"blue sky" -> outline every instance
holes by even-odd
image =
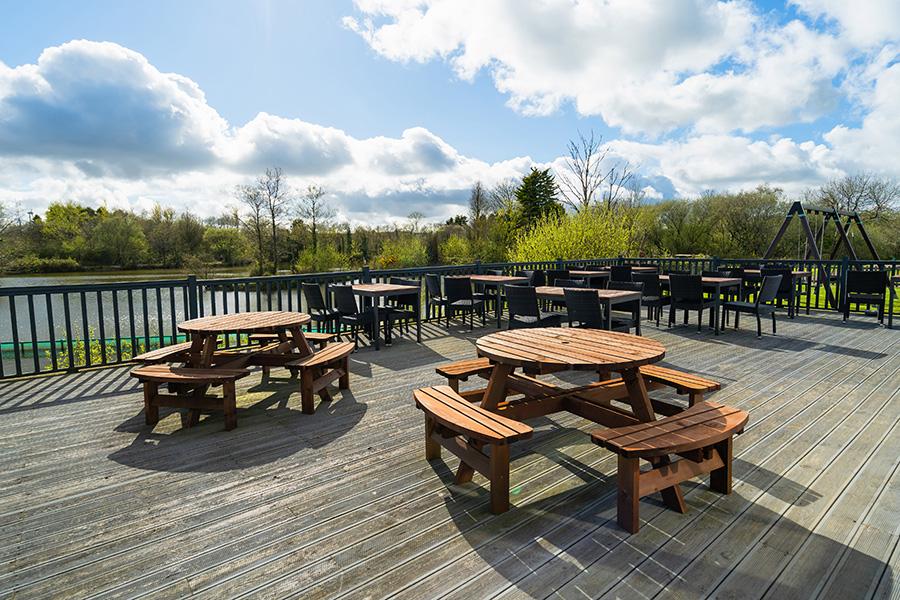
[[[695,195],[706,189],[743,189],[767,182],[794,193],[852,171],[869,170],[895,177],[900,169],[889,157],[897,153],[900,8],[895,0],[870,0],[849,4],[840,0],[742,1],[542,0],[534,3],[505,0],[209,1],[0,1],[0,201],[36,209],[62,197],[146,209],[156,203],[212,214],[228,202],[229,190],[267,164],[284,166],[298,190],[312,182],[324,184],[343,219],[388,222],[416,209],[435,219],[459,212],[475,179],[491,184],[520,175],[533,165],[551,167],[561,176],[566,142],[580,130],[594,130],[610,143],[611,157],[637,167],[648,198]]]
[[[341,19],[353,12],[352,2],[335,0],[225,2],[209,0],[136,2],[102,1],[62,2],[5,2],[0,28],[0,59],[12,66],[34,62],[43,49],[76,39],[112,41],[141,53],[161,71],[181,73],[199,83],[211,105],[231,123],[245,123],[261,111],[343,129],[355,137],[397,136],[411,126],[424,126],[464,153],[491,161],[527,154],[538,160],[551,160],[562,151],[572,131],[580,127],[606,132],[602,119],[580,117],[569,107],[541,119],[524,119],[508,109],[486,73],[471,82],[461,82],[440,63],[400,65],[377,56],[360,37],[342,26]]]

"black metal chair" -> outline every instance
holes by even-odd
[[[546,280],[546,285],[551,286],[557,286],[556,279],[569,279],[569,270],[548,270],[545,272]]]
[[[596,290],[588,289],[564,288],[566,310],[570,326],[593,329],[606,329],[606,318]]]
[[[849,317],[851,303],[855,303],[858,310],[860,304],[873,305],[878,306],[878,321],[883,324],[884,320],[884,311],[886,304],[886,291],[888,284],[887,274],[881,270],[862,271],[858,270],[849,270],[847,274],[843,305],[843,321],[846,322]]]
[[[538,272],[533,270],[518,270],[514,273],[516,277],[524,277],[528,279],[528,282],[524,284],[517,284],[520,285],[535,286],[535,277]]]
[[[672,326],[675,320],[676,310],[684,310],[684,324],[688,323],[689,311],[698,311],[698,331],[702,331],[702,324],[703,310],[710,308],[710,326],[713,325],[714,313],[713,315],[714,304],[713,300],[704,297],[703,292],[702,277],[698,275],[685,275],[669,274],[670,305],[668,325]]]
[[[509,310],[508,329],[543,327],[560,327],[562,318],[559,313],[542,311],[539,309],[537,297],[534,286],[508,285],[504,288]]]
[[[753,302],[735,300],[722,303],[723,314],[727,323],[727,316],[729,311],[735,311],[735,329],[739,329],[739,318],[741,313],[755,314],[757,323],[757,336],[762,338],[761,315],[765,313],[771,313],[773,335],[776,334],[776,324],[775,313],[776,307],[772,304],[776,298],[781,281],[782,275],[765,276]]]
[[[469,313],[470,318],[469,322],[471,331],[474,324],[474,313],[479,311],[483,327],[485,323],[485,302],[483,298],[476,297],[472,290],[472,283],[470,277],[448,277],[443,280],[447,303],[445,308],[447,328],[450,326],[450,318],[458,312]]]
[[[426,294],[426,313],[429,319],[436,317],[441,318],[441,310],[446,308],[447,300],[442,291],[441,286],[441,279],[439,275],[435,274],[425,274]]]
[[[305,282],[301,285],[311,319],[317,331],[324,331],[330,333],[334,333],[339,320],[339,314],[337,310],[328,307],[325,301],[319,283]]]
[[[632,281],[632,265],[614,265],[610,267],[610,282],[618,281],[623,282],[628,282]]]
[[[400,323],[402,333],[405,324],[407,334],[409,331],[409,323],[417,318],[419,311],[419,296],[414,293],[389,297],[390,322],[390,326],[397,322]],[[414,279],[408,279],[397,277],[391,277],[388,282],[393,285],[402,285],[416,287],[421,287],[421,281]]]
[[[359,329],[364,328],[373,337],[380,323],[375,323],[373,308],[360,309],[351,285],[336,285],[330,287],[339,316],[339,321],[342,326],[346,326],[350,328],[354,343],[354,349],[358,349],[359,339]],[[389,333],[387,326],[390,320],[389,311],[385,311],[379,314],[379,321],[385,323],[385,340],[389,340]]]
[[[789,318],[794,318],[799,298],[796,292],[792,275],[792,269],[788,266],[778,266],[774,267],[764,267],[761,271],[761,277],[780,275],[782,276],[776,299],[780,306],[781,301],[787,302]]]
[[[652,319],[654,314],[656,318],[656,325],[659,326],[661,317],[662,307],[670,304],[670,297],[662,295],[662,289],[658,273],[645,273],[635,272],[632,276],[634,282],[642,284],[642,304],[647,307],[648,313],[648,320]]]
[[[641,321],[640,317],[641,299],[616,305],[616,310],[612,310],[610,316],[612,329],[617,330],[621,329],[628,331],[633,327],[635,330],[636,335],[641,335]],[[630,281],[610,281],[608,285],[607,289],[614,290],[635,291],[643,296],[643,283]]]

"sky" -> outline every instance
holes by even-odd
[[[436,221],[464,212],[468,191],[476,180],[489,186],[522,175],[533,167],[562,170],[567,141],[592,130],[610,146],[610,159],[633,166],[647,198],[694,197],[707,190],[734,191],[769,183],[793,194],[845,174],[863,171],[900,177],[900,2],[889,0],[708,1],[704,0],[415,0],[89,1],[0,0],[0,202],[37,213],[54,201],[70,200],[142,211],[156,204],[211,217],[235,205],[234,186],[250,183],[268,167],[282,167],[297,194],[312,184],[323,185],[341,220],[371,224],[397,222],[415,210]]]

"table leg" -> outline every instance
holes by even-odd
[[[502,310],[501,308],[502,304],[501,299],[501,287],[499,284],[495,286],[495,311],[497,327],[499,330],[501,326],[501,314]]]
[[[611,330],[612,317],[611,313],[612,307],[611,301],[607,300],[602,303],[604,310],[604,326],[606,330]]]
[[[490,410],[495,410],[499,403],[505,400],[506,396],[507,379],[514,369],[512,366],[501,364],[496,364],[493,369],[480,407]],[[456,473],[456,483],[460,484],[470,482],[474,474],[474,469],[466,463],[461,462]],[[484,444],[477,441],[472,441],[471,444],[480,450]]]
[[[373,310],[373,317],[374,321],[373,330],[373,339],[376,351],[380,351],[380,335],[379,330],[380,326],[379,309],[378,303],[373,300],[372,306]]]
[[[629,401],[636,417],[645,422],[655,421],[655,415],[647,391],[646,385],[637,368],[624,370],[621,374],[629,394]],[[680,487],[676,485],[661,490],[663,500],[667,507],[682,513],[686,512],[686,507]],[[650,461],[653,466],[670,463],[668,456],[658,460]]]
[[[417,294],[417,298],[415,315],[416,321],[416,329],[417,343],[421,343],[421,290]]]
[[[717,285],[714,288],[713,318],[714,324],[714,334],[719,336],[719,310],[721,298],[721,287]]]
[[[802,279],[806,281],[806,314],[808,315],[810,314],[811,292],[811,277]]]

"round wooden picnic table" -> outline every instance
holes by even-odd
[[[521,418],[567,410],[606,426],[614,427],[637,422],[652,422],[656,417],[639,367],[661,360],[665,355],[665,347],[654,339],[610,331],[575,328],[533,328],[509,330],[486,335],[475,342],[479,356],[489,358],[494,365],[482,403],[482,408],[498,411],[500,403],[506,400],[508,388],[517,393],[523,384],[539,391],[531,396],[526,392],[526,402],[518,402],[524,408],[518,412],[508,404],[501,412],[508,416]],[[631,413],[611,406],[608,399],[600,400],[576,392],[594,392],[590,385],[571,390],[571,396],[563,389],[512,374],[517,367],[528,373],[540,374],[569,370],[597,371],[604,379],[613,371],[620,373],[622,381],[616,385],[626,388],[618,399],[631,405]],[[679,487],[670,487],[662,490],[664,502],[672,508],[684,512],[685,507]],[[657,462],[668,462],[666,457]]]
[[[192,346],[189,352],[188,365],[198,367],[212,367],[218,336],[234,333],[278,333],[281,344],[267,354],[279,355],[300,354],[293,356],[284,356],[284,362],[312,354],[312,350],[302,333],[302,326],[310,322],[311,318],[308,314],[284,311],[261,311],[209,316],[190,320],[180,324],[177,329],[191,335]]]

